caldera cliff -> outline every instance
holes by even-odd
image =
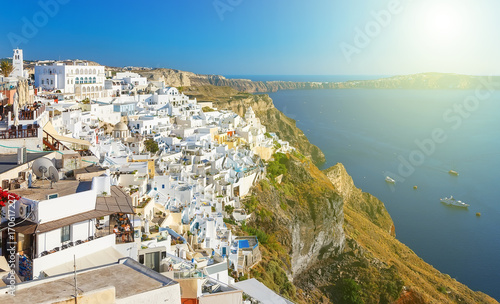
[[[277,132],[280,137],[298,148],[297,152],[288,155],[276,154],[268,164],[267,179],[261,181],[243,201],[247,211],[253,215],[244,225],[228,224],[236,233],[257,235],[261,244],[262,261],[251,270],[251,275],[282,295],[298,303],[498,303],[492,298],[480,292],[476,292],[447,275],[441,273],[416,255],[413,251],[396,239],[396,229],[383,203],[373,196],[358,189],[341,163],[321,172],[314,163],[320,163],[325,159],[320,150],[309,142],[302,132],[295,126],[295,122],[277,110],[267,95],[251,95],[228,88],[203,85],[182,88],[186,94],[194,95],[200,100],[210,100],[218,109],[230,109],[241,115],[250,105],[270,132]]]

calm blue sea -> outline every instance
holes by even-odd
[[[223,75],[227,78],[234,79],[248,79],[254,81],[282,81],[305,82],[340,82],[360,80],[369,80],[382,78],[386,77],[390,77],[390,75]]]
[[[360,90],[325,90],[281,91],[270,94],[277,108],[288,116],[297,120],[297,126],[303,130],[312,143],[320,147],[326,156],[328,167],[340,162],[344,164],[357,186],[381,199],[385,204],[395,223],[397,238],[407,245],[427,262],[475,290],[480,290],[500,300],[500,149],[500,92],[496,92],[488,99],[480,102],[476,109],[459,114],[454,112],[454,106],[458,105],[475,92],[465,91]],[[468,210],[442,205],[438,199],[451,195],[471,205]],[[387,174],[398,180],[394,186],[389,185],[383,180]],[[439,132],[438,141],[431,145],[432,132]],[[458,177],[447,174],[450,169],[459,171]],[[420,148],[415,141],[426,142],[426,147]],[[406,161],[414,168],[412,173]],[[480,212],[482,216],[476,217],[476,212]],[[413,189],[414,184],[418,186],[418,190]]]

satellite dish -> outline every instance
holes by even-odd
[[[52,161],[49,159],[43,157],[38,159],[33,162],[32,169],[33,173],[40,179],[50,180],[51,182],[50,188],[51,187],[52,189],[52,183],[60,181],[59,180],[59,174],[57,170],[53,165]]]
[[[49,174],[48,179],[49,179],[53,182],[58,182],[59,180],[59,173],[57,169],[53,166],[52,166],[50,167],[49,168]]]
[[[33,173],[39,178],[44,179],[45,179],[49,177],[49,168],[54,166],[53,165],[52,161],[44,157],[36,159],[33,163],[32,168]]]

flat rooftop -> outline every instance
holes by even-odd
[[[116,293],[116,299],[120,299],[125,298],[160,288],[166,285],[171,285],[178,284],[177,282],[150,270],[134,261],[130,262],[131,266],[127,265],[130,261],[129,259],[125,264],[116,264],[82,272],[77,272],[77,284],[80,295],[108,287],[114,286]],[[57,277],[33,281],[18,285],[15,296],[5,294],[8,290],[0,290],[0,303],[49,303],[63,300],[74,296],[74,278],[72,274],[68,275],[63,275],[58,280]]]
[[[10,191],[19,195],[32,200],[39,201],[46,200],[48,195],[57,193],[59,197],[61,197],[80,192],[90,190],[91,188],[91,182],[89,181],[65,180],[61,180],[53,184],[51,189],[51,182],[46,180],[37,180],[33,184],[33,188],[21,189],[17,189]]]
[[[0,154],[0,174],[11,170],[19,166],[21,166],[17,164],[17,153],[13,154]],[[28,162],[34,161],[34,160],[47,155],[51,153],[53,153],[53,151],[49,151],[51,152],[45,152],[27,153]]]

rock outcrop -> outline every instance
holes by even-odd
[[[324,171],[338,192],[344,200],[344,228],[346,240],[343,252],[320,259],[299,275],[293,283],[307,294],[321,294],[333,303],[342,302],[347,291],[350,298],[356,298],[365,303],[498,303],[492,298],[480,292],[474,292],[448,275],[441,273],[418,257],[414,252],[395,238],[392,221],[382,202],[372,196],[357,189],[341,163]],[[346,282],[359,286],[359,291],[344,288]],[[324,298],[317,298],[310,302],[318,301]]]

